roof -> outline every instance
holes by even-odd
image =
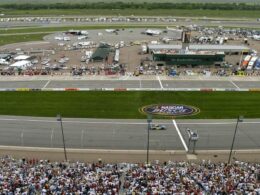
[[[176,45],[160,44],[157,45],[153,44],[149,44],[148,46],[149,50],[180,50],[182,49],[182,45]]]
[[[210,50],[227,51],[242,51],[244,50],[247,51],[251,49],[247,47],[242,45],[189,45],[189,49],[192,50],[203,50],[205,51]],[[149,50],[180,50],[182,49],[182,45],[175,45],[161,44],[155,45],[157,44],[149,44],[148,46]]]
[[[190,50],[186,51],[188,50],[179,50],[181,51],[173,50],[157,50],[159,51],[154,51],[154,54],[158,54],[171,55],[180,56],[197,55],[224,55],[224,54],[223,50],[222,52],[212,51],[206,50],[208,51],[199,51],[193,50],[195,51]]]
[[[18,67],[31,66],[32,65],[30,61],[26,60],[21,60],[23,61],[18,61],[13,64],[9,65],[12,67]]]
[[[4,59],[10,57],[12,55],[10,54],[0,54],[0,59]]]
[[[105,43],[100,43],[99,47],[97,48],[110,48],[111,46],[109,44]]]
[[[24,55],[20,55],[16,57],[15,56],[14,60],[25,60],[30,58],[30,56]]]
[[[105,59],[108,55],[110,51],[110,48],[99,48],[101,47],[97,48],[96,50],[91,57],[91,59],[96,60],[101,60]]]
[[[239,45],[189,45],[189,49],[192,50],[216,50],[229,51],[233,50],[234,51],[238,51],[249,50],[251,49],[245,46]]]

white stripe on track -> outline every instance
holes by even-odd
[[[161,80],[159,76],[157,76],[157,79],[159,82],[161,89],[163,89],[163,86]]]
[[[174,125],[176,130],[183,145],[186,152],[188,152],[188,148],[185,142],[185,140],[184,140],[182,135],[179,129],[175,120],[172,120],[173,124]]]
[[[44,85],[42,89],[45,89],[47,87],[51,80],[48,80],[46,84]]]
[[[238,89],[239,89],[241,88],[237,85],[231,80],[229,80],[232,85],[234,86]]]

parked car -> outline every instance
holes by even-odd
[[[166,130],[166,126],[158,124],[152,124],[151,126],[151,130]]]

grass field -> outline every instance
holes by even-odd
[[[260,16],[259,11],[235,10],[191,10],[169,9],[159,9],[155,10],[139,9],[126,9],[122,10],[114,9],[113,10],[107,9],[73,9],[65,10],[53,9],[48,10],[10,10],[1,12],[4,13],[8,16],[12,15],[15,16],[49,16],[72,15],[85,15],[98,16],[96,15],[108,16],[112,15],[116,16],[120,15],[127,16],[133,15],[146,16],[174,16],[179,17],[177,16],[184,17],[205,17],[203,16],[214,18],[244,18],[242,17],[249,18],[259,18]]]
[[[65,117],[102,118],[143,118],[147,117],[139,112],[139,108],[146,105],[161,103],[170,103],[191,105],[200,108],[200,113],[188,118],[235,118],[239,115],[242,115],[246,118],[260,118],[259,108],[260,110],[260,92],[111,92],[93,91],[91,92],[0,92],[0,115],[16,115],[39,116],[44,116],[55,117],[57,113],[61,113]]]
[[[43,40],[43,37],[47,35],[46,33],[42,33],[40,34],[36,34],[20,35],[10,35],[0,36],[0,45],[4,45],[14,43],[22,42],[35,41],[39,41]]]
[[[213,3],[242,3],[260,3],[260,0],[228,0],[230,1],[224,0],[217,0],[219,1],[211,0],[160,0],[160,2],[182,3]],[[42,4],[49,3],[71,3],[71,0],[1,0],[0,3],[0,4],[13,3],[22,3],[20,4],[27,3],[44,3]],[[120,1],[129,2],[141,3],[144,2],[159,2],[156,0],[122,0]],[[121,0],[119,0],[88,0],[87,2],[117,2]],[[74,0],[73,3],[83,3],[87,1],[85,0]]]

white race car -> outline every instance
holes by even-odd
[[[166,126],[158,124],[152,124],[151,126],[151,130],[166,130]]]

